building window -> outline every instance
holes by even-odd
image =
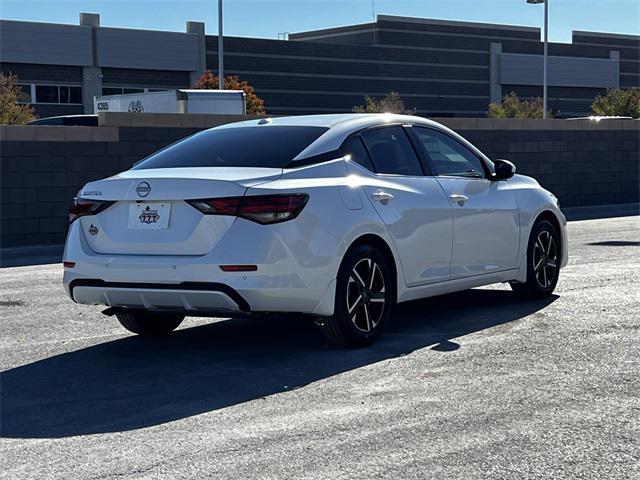
[[[130,94],[152,92],[156,92],[170,90],[167,88],[141,88],[119,87],[102,87],[102,95],[111,95]]]
[[[59,86],[40,85],[36,85],[36,103],[59,103]]]
[[[107,87],[103,87],[102,90],[102,95],[115,95],[122,94],[122,88]]]
[[[18,84],[17,86],[19,90],[19,96],[18,103],[28,103],[26,104],[32,103],[31,86],[30,84]]]
[[[37,85],[35,86],[35,98],[33,103],[71,104],[82,104],[82,87],[78,86]]]
[[[60,86],[60,103],[70,103],[74,104],[78,103],[82,103],[82,91],[81,87],[68,86]]]
[[[143,93],[148,90],[144,88],[139,88],[117,87],[103,87],[102,92],[103,95],[113,95],[128,94]]]

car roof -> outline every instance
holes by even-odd
[[[387,113],[345,113],[339,114],[302,115],[298,116],[266,117],[260,118],[224,125],[217,128],[228,127],[241,127],[261,125],[286,126],[303,126],[333,128],[340,124],[357,125],[357,127],[387,123],[405,122],[436,123],[422,117],[407,115]]]
[[[267,117],[223,125],[215,129],[253,127],[259,126],[265,128],[284,126],[299,126],[327,128],[328,130],[293,159],[298,160],[337,150],[348,136],[356,131],[370,127],[399,123],[420,124],[437,127],[441,129],[448,129],[440,124],[422,117],[387,113],[350,113],[346,114],[330,114],[275,117]]]

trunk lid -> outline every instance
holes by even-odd
[[[131,170],[103,180],[88,183],[78,195],[83,198],[116,202],[108,208],[95,216],[80,217],[79,221],[89,246],[95,253],[113,255],[168,255],[172,256],[203,255],[211,251],[234,222],[236,217],[215,215],[204,215],[184,200],[243,196],[247,188],[280,178],[282,169],[262,168],[230,168],[206,167],[202,168],[182,168]]]

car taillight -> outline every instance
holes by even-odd
[[[74,198],[74,199],[69,209],[69,222],[71,223],[79,217],[87,215],[94,215],[104,210],[115,202],[109,201],[102,201],[79,198]]]
[[[305,194],[281,194],[277,195],[267,195],[191,200],[187,202],[205,214],[238,216],[262,224],[272,224],[282,222],[296,218],[307,203],[309,196]]]

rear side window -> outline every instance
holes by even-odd
[[[347,139],[343,144],[341,151],[342,155],[348,155],[351,161],[354,161],[372,172],[375,171],[368,153],[362,142],[361,138],[356,135]]]
[[[391,126],[387,127],[374,129],[363,133],[362,137],[373,159],[377,173],[392,174],[411,176],[422,176],[423,174],[421,166],[413,148],[401,126]]]
[[[171,145],[151,155],[133,168],[135,170],[161,168],[197,167],[252,167],[283,168],[328,129],[323,127],[293,126],[256,126],[218,129],[203,131]]]

